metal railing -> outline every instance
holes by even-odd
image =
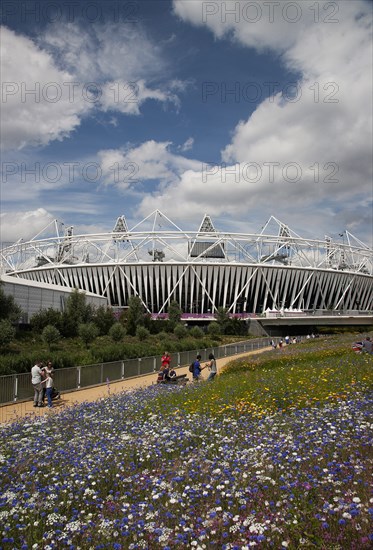
[[[61,393],[136,377],[156,372],[161,367],[161,356],[156,356],[125,360],[66,368],[55,370],[53,376],[55,386]],[[193,350],[174,353],[172,357],[173,365],[183,366],[188,365],[195,359],[197,352],[201,355],[202,361],[206,361],[211,352],[217,358],[228,357],[269,346],[272,339],[278,342],[279,338],[261,338],[199,350]],[[34,393],[31,383],[31,373],[23,373],[0,376],[0,405],[8,404],[13,402],[32,399]]]

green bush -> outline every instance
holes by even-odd
[[[229,319],[229,320],[225,327],[224,332],[227,335],[235,335],[239,336],[239,335],[243,336],[247,335],[248,331],[248,328],[245,322],[241,321],[237,319]]]
[[[191,338],[188,334],[188,337],[181,340],[180,343],[180,350],[183,351],[195,350],[199,349],[200,345],[200,341],[193,338]]]
[[[30,353],[16,355],[9,354],[0,356],[0,375],[23,373],[29,372],[35,363],[40,360],[51,360],[55,369],[73,367],[77,365],[88,364],[92,361],[82,355],[77,362],[71,354],[67,353],[50,354],[48,358],[39,353]]]
[[[92,322],[88,323],[78,324],[78,332],[79,336],[88,348],[89,343],[93,342],[96,338],[98,335],[98,329],[94,323]]]
[[[221,326],[216,322],[211,322],[208,326],[208,334],[213,337],[215,337],[221,335],[222,331],[221,330]]]
[[[4,347],[11,343],[14,339],[16,334],[16,331],[11,322],[8,320],[4,319],[0,321],[0,347]]]
[[[33,331],[40,335],[46,326],[51,325],[61,331],[62,323],[62,316],[60,312],[52,308],[41,310],[33,315],[30,320],[30,324]]]
[[[55,326],[51,325],[48,325],[43,329],[42,334],[42,339],[47,343],[49,350],[50,350],[53,343],[55,343],[60,340],[61,336],[61,335],[59,331]]]
[[[126,312],[127,322],[126,326],[127,328],[127,333],[131,335],[135,335],[138,327],[144,325],[145,319],[145,312],[143,304],[141,300],[138,296],[132,296],[129,300],[128,304],[128,308]]]
[[[170,304],[168,310],[168,314],[169,318],[168,321],[170,325],[171,330],[175,330],[174,329],[180,322],[182,311],[177,301],[173,300]]]
[[[126,358],[125,349],[124,344],[114,343],[109,345],[101,346],[91,350],[93,357],[93,363],[104,362],[118,361]]]
[[[117,322],[111,326],[108,333],[109,337],[115,342],[119,342],[119,341],[123,340],[124,336],[125,336],[126,332],[123,326],[118,322]]]
[[[141,341],[146,340],[150,335],[150,333],[148,329],[142,326],[138,326],[136,330],[136,334],[137,338]]]
[[[200,327],[195,326],[191,328],[189,332],[191,337],[194,338],[198,339],[204,337],[204,333]]]
[[[174,331],[175,336],[179,339],[183,338],[187,336],[188,332],[187,328],[182,324],[177,324],[175,327],[173,333]]]
[[[0,320],[7,320],[15,322],[19,320],[22,314],[21,308],[16,304],[13,295],[6,295],[3,289],[3,284],[0,280]]]
[[[108,334],[110,330],[115,324],[115,320],[113,310],[104,306],[99,306],[94,312],[92,320],[97,327],[99,331],[99,335],[103,336]]]

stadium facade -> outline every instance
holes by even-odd
[[[371,249],[346,230],[337,241],[329,237],[310,239],[300,237],[285,224],[272,216],[259,233],[249,234],[230,233],[216,230],[209,215],[205,215],[198,230],[183,230],[161,212],[156,210],[129,230],[124,216],[119,217],[112,232],[76,236],[72,227],[62,229],[56,220],[29,242],[20,241],[2,250],[1,261],[2,273],[25,280],[68,288],[75,288],[107,298],[108,305],[117,308],[127,308],[130,296],[139,295],[148,314],[159,315],[166,314],[171,301],[176,300],[184,312],[194,315],[215,314],[219,307],[225,307],[232,315],[259,314],[269,310],[286,311],[352,311],[369,312],[373,310],[373,257]]]

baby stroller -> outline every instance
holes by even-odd
[[[356,342],[352,344],[352,350],[356,353],[361,353],[362,351],[363,346],[363,342]]]

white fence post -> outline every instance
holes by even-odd
[[[17,401],[18,395],[18,377],[16,376],[15,375],[14,392],[14,401]]]

